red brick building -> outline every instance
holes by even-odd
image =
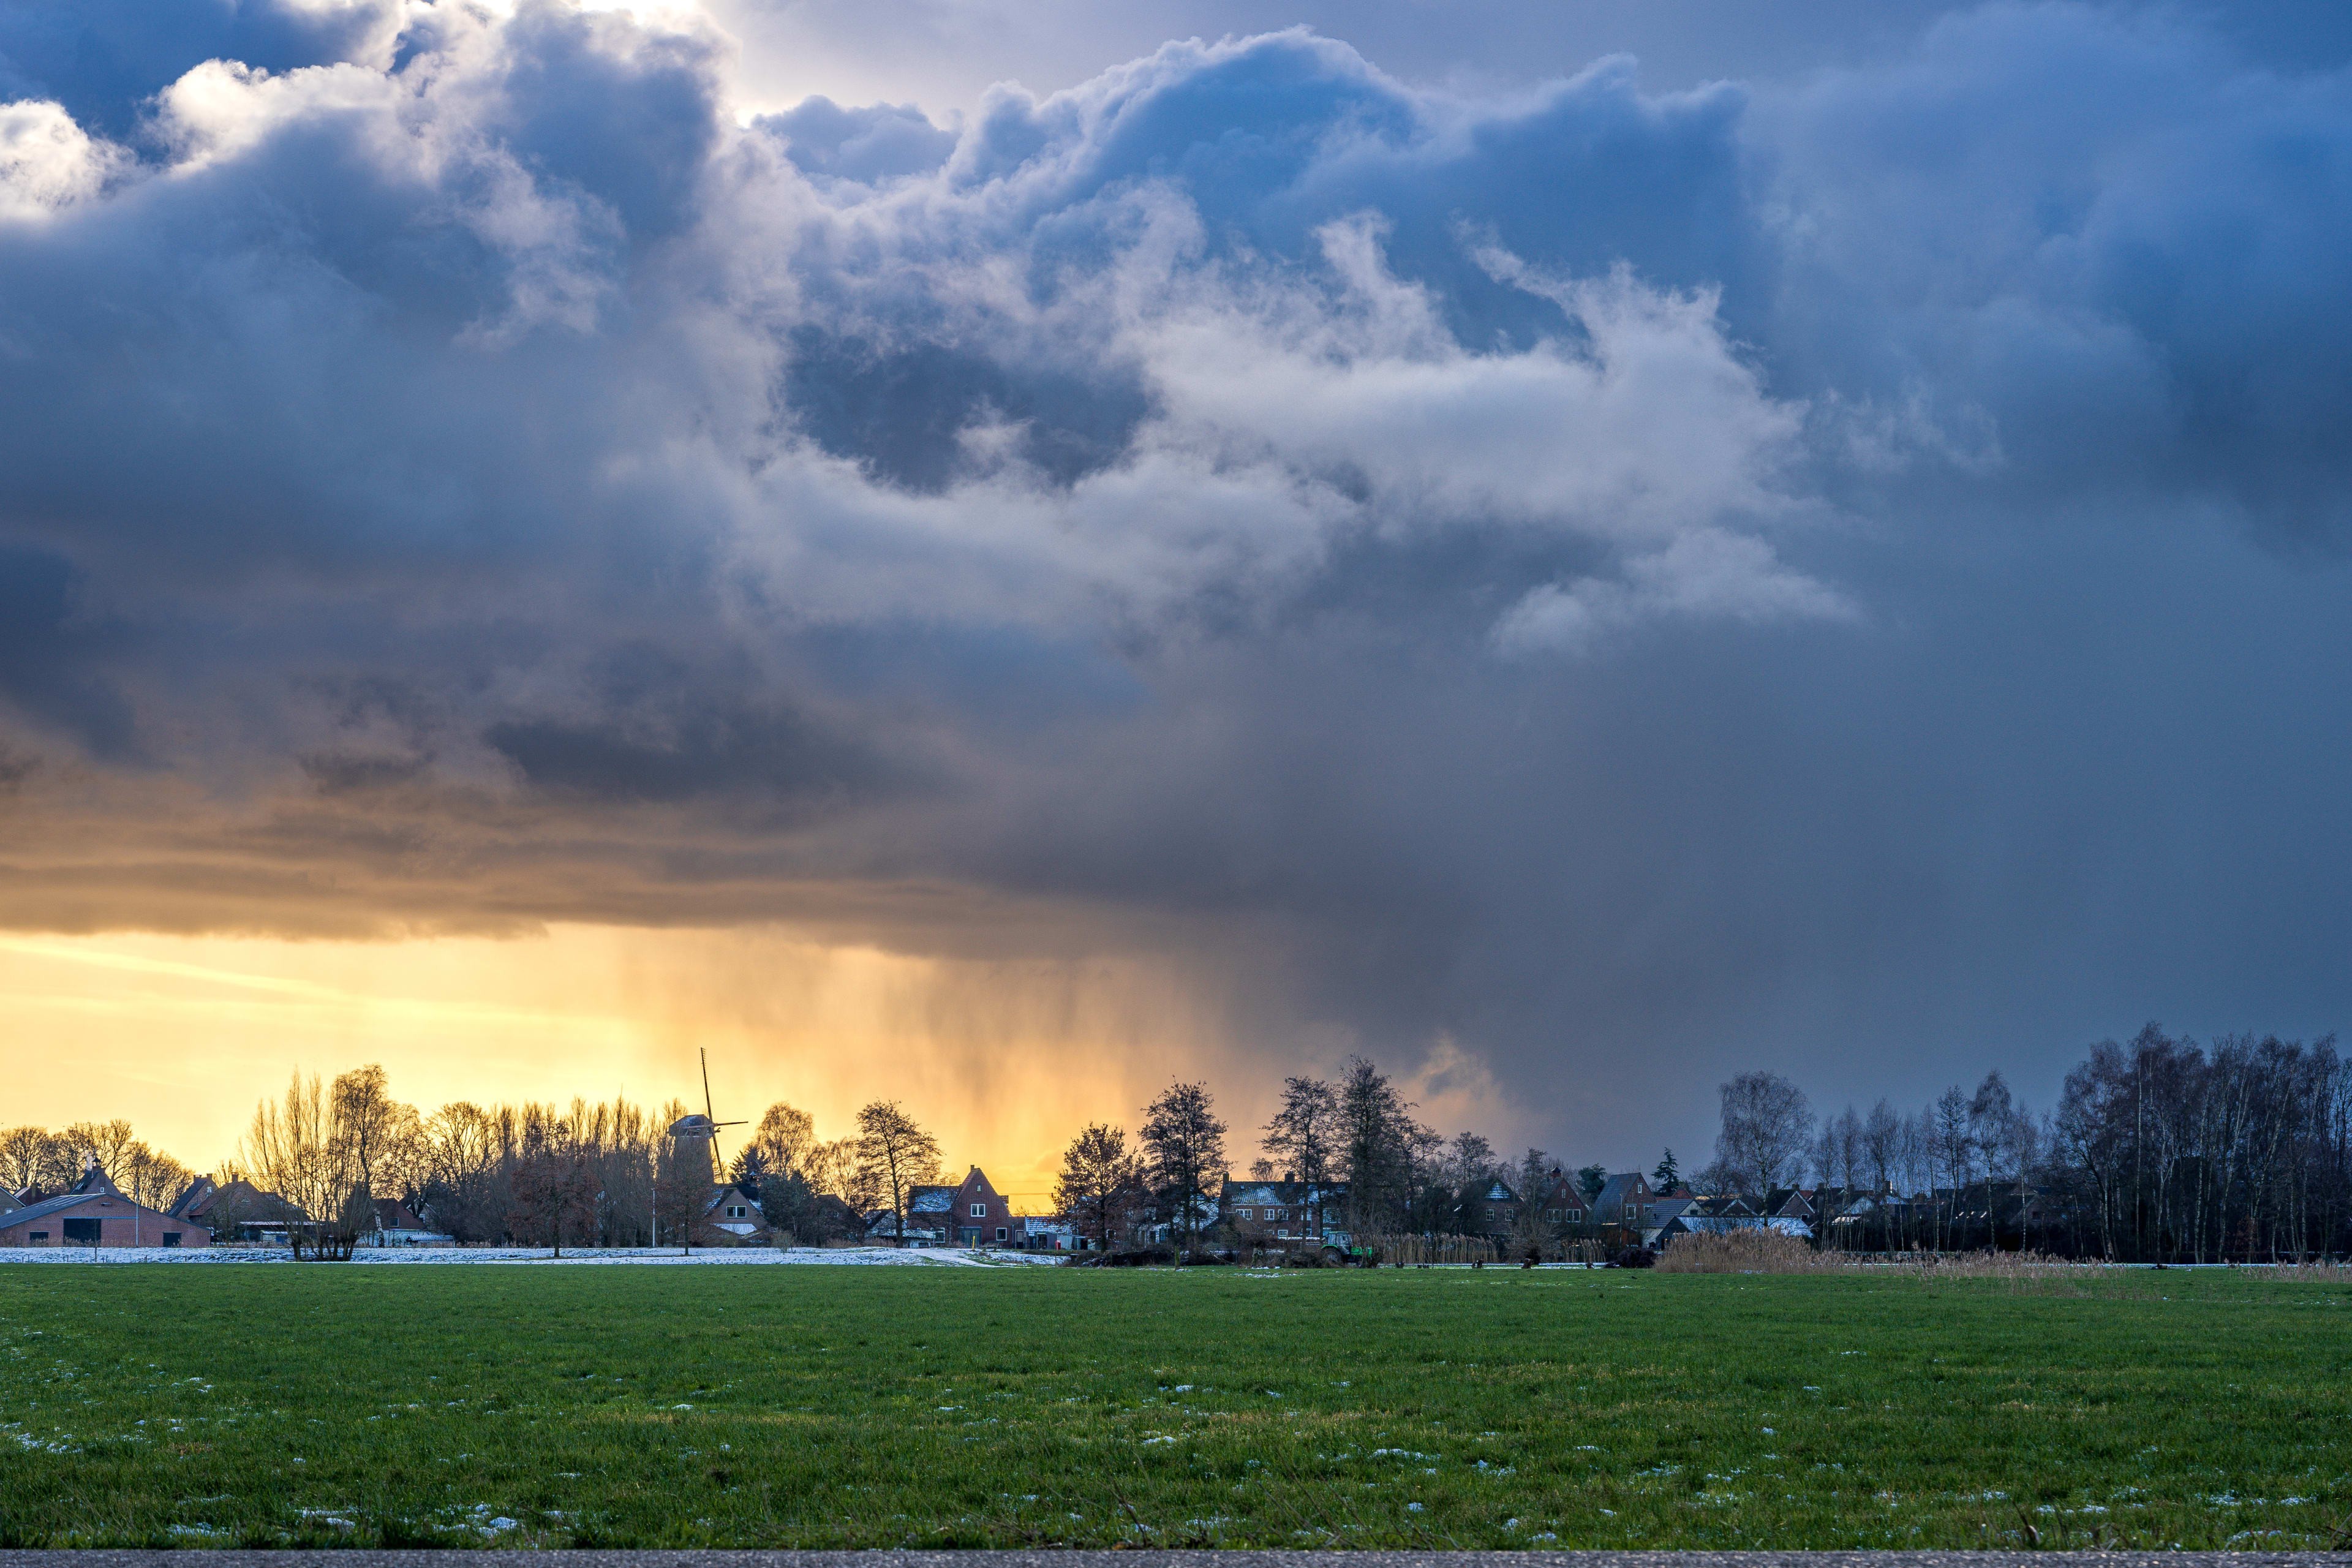
[[[103,1171],[93,1165],[70,1193],[0,1215],[0,1247],[202,1247],[211,1245],[212,1234],[208,1227],[139,1205],[120,1193]]]
[[[1005,1246],[1013,1244],[1019,1233],[1008,1200],[997,1193],[980,1168],[974,1165],[954,1193],[949,1217],[950,1238],[955,1245]]]

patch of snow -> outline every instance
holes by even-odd
[[[421,1265],[497,1264],[544,1266],[686,1265],[911,1265],[994,1268],[1057,1265],[1066,1255],[937,1247],[774,1248],[771,1247],[703,1248],[686,1256],[674,1248],[591,1249],[553,1258],[543,1248],[487,1247],[363,1247],[348,1262],[373,1267]],[[257,1264],[294,1262],[288,1248],[225,1246],[200,1247],[0,1247],[0,1263],[96,1264]]]

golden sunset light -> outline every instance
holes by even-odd
[[[328,1075],[368,1062],[385,1065],[395,1094],[427,1111],[443,1103],[627,1098],[652,1108],[674,1098],[701,1108],[697,1049],[709,1051],[712,1095],[722,1118],[753,1119],[777,1100],[810,1111],[822,1136],[843,1136],[860,1103],[881,1097],[919,1107],[952,1165],[982,1164],[1007,1194],[1043,1202],[1070,1130],[1090,1120],[1127,1119],[1175,1072],[1220,1057],[1217,1025],[1174,974],[1137,963],[1060,964],[957,962],[808,944],[768,930],[655,931],[560,924],[540,937],[363,943],[227,938],[0,936],[0,1006],[12,1018],[8,1051],[19,1060],[72,1059],[74,1072],[38,1076],[11,1096],[7,1119],[59,1124],[119,1116],[200,1171],[230,1156],[259,1098],[279,1094],[290,1071]],[[1234,1052],[1235,1093],[1247,1083],[1245,1059]]]

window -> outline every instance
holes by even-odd
[[[987,1211],[986,1204],[976,1202],[971,1205],[970,1212],[971,1217],[977,1218],[985,1217]]]
[[[1247,1219],[1255,1217],[1253,1208],[1244,1207],[1237,1210],[1238,1215],[1241,1218]]]
[[[182,1237],[182,1232],[165,1232],[163,1237],[162,1245],[166,1247],[176,1247],[181,1245]]]
[[[734,1205],[728,1207],[727,1212],[729,1218],[742,1219],[747,1214],[747,1205]]]
[[[66,1242],[96,1245],[100,1242],[101,1220],[96,1217],[87,1218],[68,1217],[61,1222]]]
[[[1005,1242],[1009,1237],[1009,1227],[998,1226],[995,1230],[995,1237],[998,1242]]]
[[[47,1243],[50,1238],[50,1233],[45,1229],[28,1232],[27,1239],[29,1243]]]

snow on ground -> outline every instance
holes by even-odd
[[[557,1259],[546,1248],[424,1247],[358,1249],[352,1262],[371,1265],[450,1265],[484,1263],[582,1266],[652,1265],[843,1265],[991,1267],[1052,1265],[1064,1255],[926,1247],[791,1248],[698,1248],[688,1257],[675,1248],[569,1250]],[[96,1264],[247,1264],[291,1262],[293,1254],[286,1248],[236,1247],[181,1248],[41,1247],[0,1248],[0,1263]]]

